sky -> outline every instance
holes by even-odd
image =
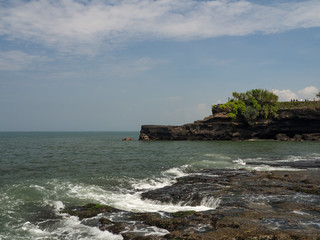
[[[225,103],[234,91],[239,92],[260,88],[275,92],[281,100],[313,98],[320,88],[320,0],[111,0],[0,0],[0,131],[138,131],[143,124],[155,124],[178,125],[201,119],[211,114],[211,104]]]

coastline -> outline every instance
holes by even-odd
[[[213,114],[201,120],[179,126],[161,125],[141,125],[139,140],[145,141],[150,140],[230,140],[234,141],[245,140],[251,141],[256,140],[298,141],[320,141],[320,107],[317,107],[311,108],[310,107],[302,108],[280,109],[276,118],[268,119],[259,119],[250,124],[242,119],[234,119],[228,116],[228,113],[220,110],[213,110]]]
[[[280,230],[275,231],[278,223],[284,229],[291,228],[296,239],[314,239],[310,236],[318,232],[319,204],[318,184],[313,183],[318,178],[320,166],[319,142],[283,142],[261,141],[255,142],[243,141],[155,141],[147,142],[135,141],[125,142],[120,140],[129,136],[137,138],[138,134],[132,135],[125,133],[60,133],[53,136],[49,132],[36,135],[8,134],[1,136],[2,149],[4,157],[1,161],[4,170],[1,175],[1,206],[0,213],[3,217],[0,238],[8,240],[17,238],[24,239],[44,238],[53,239],[108,239],[112,240],[133,239],[202,239],[222,232],[233,233],[246,239],[257,239],[263,232],[251,231],[250,235],[245,235],[247,225],[242,225],[250,220],[250,229],[266,227],[265,234],[280,234]],[[78,217],[64,212],[74,206],[78,206],[75,210],[82,208],[83,212],[95,214]],[[300,228],[304,229],[300,235],[295,234]],[[306,172],[314,173],[309,178]],[[275,174],[286,171],[282,176]]]
[[[206,203],[211,209],[206,211],[152,212],[137,213],[125,211],[104,205],[94,204],[66,208],[63,212],[79,217],[83,224],[88,224],[93,227],[97,227],[102,231],[108,231],[114,234],[121,235],[124,240],[158,240],[175,239],[204,240],[215,239],[219,240],[226,239],[304,239],[317,240],[320,235],[320,185],[319,162],[315,163],[306,163],[304,170],[290,171],[286,170],[278,171],[250,171],[241,169],[237,170],[204,170],[191,173],[187,176],[181,177],[172,185],[142,193],[142,199],[155,201],[160,204],[165,203],[177,204],[184,202],[192,206]],[[142,228],[155,228],[157,233],[142,236],[137,230]]]

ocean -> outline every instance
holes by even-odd
[[[137,140],[139,136],[139,132],[2,132],[0,136],[0,240],[25,239],[122,239],[121,235],[117,235],[82,224],[78,218],[61,212],[65,207],[83,205],[89,203],[106,204],[119,209],[137,212],[153,212],[160,211],[173,212],[181,210],[191,210],[202,211],[216,208],[218,203],[209,199],[203,200],[199,206],[190,206],[186,203],[182,202],[178,204],[165,204],[140,199],[140,195],[145,191],[155,189],[173,184],[177,178],[201,169],[244,169],[261,171],[276,170],[298,170],[289,166],[276,167],[273,163],[282,162],[320,161],[320,142],[305,142],[241,141],[237,142],[225,141],[152,141],[142,142]],[[139,229],[148,234],[166,234],[162,229]],[[121,141],[126,137],[131,137],[134,141]]]

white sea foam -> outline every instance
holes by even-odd
[[[239,158],[240,159],[234,160],[232,161],[235,163],[243,166],[246,165],[246,162]]]
[[[307,155],[310,157],[314,157],[315,158],[320,159],[320,153],[312,153]]]
[[[98,202],[102,204],[106,204],[114,207],[120,209],[129,211],[140,212],[154,212],[161,211],[172,212],[186,210],[204,211],[205,210],[211,209],[211,207],[205,206],[189,206],[181,204],[163,204],[156,201],[144,200],[141,199],[140,193],[136,192],[132,193],[119,193],[111,192],[94,185],[89,185],[79,184],[72,187],[69,184],[69,195],[77,199],[81,199],[85,202]]]
[[[151,190],[161,188],[172,184],[175,180],[171,178],[159,178],[157,179],[150,179],[136,180],[132,185],[132,187],[136,190]]]
[[[317,228],[320,228],[320,221],[305,221],[301,223],[304,225],[309,226],[313,226]]]
[[[263,164],[264,165],[254,166],[250,166],[248,165],[244,168],[248,170],[263,171],[300,171],[300,169],[296,169],[288,167],[275,167]]]
[[[228,156],[222,154],[216,153],[210,153],[208,154],[204,154],[204,156],[211,157],[215,159],[225,160],[229,160],[232,159]]]
[[[182,170],[187,168],[188,164],[180,168],[172,168],[162,173],[163,177],[156,179],[132,180],[132,186],[135,191],[129,190],[124,190],[119,192],[111,191],[95,185],[66,183],[67,184],[59,184],[60,188],[64,188],[65,194],[71,198],[79,199],[83,202],[97,202],[101,204],[106,204],[122,210],[138,212],[153,212],[162,211],[171,212],[187,210],[203,211],[217,207],[214,203],[213,199],[205,199],[200,206],[190,206],[185,202],[178,204],[166,204],[155,201],[141,199],[141,190],[150,190],[170,185],[176,181],[176,178],[189,175]]]
[[[180,177],[187,176],[188,174],[183,171],[189,167],[189,165],[185,165],[180,168],[172,168],[162,172],[162,177],[154,179],[151,179],[133,180],[132,187],[136,190],[152,190],[160,188],[171,185],[176,182],[176,179]]]
[[[41,192],[46,192],[46,191],[45,187],[37,185],[38,184],[32,184],[31,183],[30,188],[33,188],[40,191]]]
[[[45,236],[49,234],[49,233],[45,231],[40,229],[39,226],[36,225],[31,223],[28,221],[29,222],[25,222],[22,227],[22,230],[29,232],[31,236],[35,237],[37,239],[38,237],[38,239]]]
[[[300,156],[295,156],[289,155],[291,156],[288,156],[284,159],[277,159],[276,162],[293,162],[306,160],[302,157]]]
[[[91,202],[105,204],[112,206],[119,209],[136,212],[171,212],[191,210],[198,211],[203,211],[216,208],[219,203],[218,199],[205,198],[199,206],[189,206],[186,202],[178,204],[162,203],[155,201],[141,199],[141,191],[156,189],[173,184],[176,180],[176,178],[188,175],[184,170],[190,166],[186,165],[181,168],[172,168],[163,172],[161,177],[154,179],[149,178],[142,180],[131,179],[132,188],[114,190],[110,190],[104,187],[92,184],[65,182],[58,180],[53,180],[43,184],[34,184],[17,186],[18,189],[25,188],[25,191],[33,190],[36,194],[31,201],[40,201],[42,206],[51,208],[55,214],[60,216],[60,219],[50,219],[40,222],[30,222],[23,219],[19,219],[20,223],[17,222],[15,226],[23,231],[27,239],[59,239],[63,238],[70,239],[100,239],[121,240],[122,236],[113,234],[107,231],[100,231],[99,228],[82,225],[78,218],[67,214],[59,213],[65,206],[65,202],[82,204]],[[166,230],[160,229],[153,227],[142,228],[138,230],[145,235],[161,235],[168,234]],[[23,206],[24,201],[15,198],[14,206]],[[9,207],[10,198],[5,195],[1,202],[7,198],[6,202]],[[12,216],[12,219],[16,221],[16,217]],[[13,204],[8,210],[9,211],[13,208]]]
[[[310,155],[302,156],[296,156],[292,155],[288,156],[284,159],[279,159],[275,161],[277,162],[290,162],[305,161],[316,160],[320,160],[320,158],[319,154],[308,154]]]
[[[212,209],[216,209],[219,205],[221,201],[221,199],[220,198],[210,197],[211,196],[207,197],[207,196],[203,198],[200,204],[202,206],[204,206]]]
[[[193,166],[197,168],[202,168],[213,169],[217,168],[222,169],[228,169],[233,167],[234,165],[235,164],[230,161],[208,160],[201,160],[201,161],[194,163]]]
[[[132,230],[127,230],[129,231],[133,231],[137,234],[147,236],[153,235],[154,236],[161,236],[165,235],[169,233],[169,231],[154,226],[142,227],[137,227],[135,224],[134,227]],[[124,231],[122,233],[126,232],[128,231]]]
[[[43,202],[43,204],[41,205],[45,206],[49,206],[53,207],[53,208],[55,212],[59,212],[61,210],[65,208],[65,206],[62,201],[57,201],[49,199],[44,199]]]
[[[107,231],[101,231],[96,227],[91,227],[83,225],[79,220],[78,217],[70,216],[66,217],[55,226],[55,228],[51,227],[49,231],[40,229],[38,225],[27,222],[22,225],[22,230],[29,233],[32,239],[48,239],[46,238],[55,239],[78,239],[84,240],[95,239],[100,240],[98,239],[123,240],[122,236],[113,234]]]
[[[77,217],[70,216],[66,214],[60,214],[59,211],[65,207],[61,200],[56,200],[56,190],[62,190],[64,184],[60,184],[60,188],[54,188],[46,183],[42,186],[35,184],[27,185],[20,184],[18,185],[13,185],[4,192],[0,194],[1,212],[0,218],[6,222],[6,224],[2,226],[7,231],[1,235],[0,239],[28,239],[32,240],[53,239],[77,239],[81,240],[98,239],[102,239],[119,240],[124,239],[119,235],[115,235],[106,231],[101,231],[97,228],[88,227],[82,224]],[[39,205],[51,207],[51,208],[56,214],[61,216],[63,218],[57,219],[49,219],[39,222],[33,222],[27,221],[22,217],[17,216],[17,209],[22,209],[31,196],[26,199],[28,200],[17,198],[21,195],[15,195],[16,193],[20,193],[20,189],[27,192],[28,188],[32,193],[35,189],[36,196],[32,196],[32,201],[40,202]],[[12,230],[16,228],[14,238],[12,238]]]
[[[307,213],[302,211],[295,210],[295,211],[292,212],[299,215],[311,215]]]
[[[188,165],[184,165],[178,168],[172,168],[162,172],[163,175],[169,177],[177,178],[182,177],[187,175],[188,174],[184,171],[189,167],[191,166]]]

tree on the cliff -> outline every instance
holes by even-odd
[[[254,89],[243,93],[233,92],[233,98],[226,103],[218,106],[227,111],[229,116],[235,119],[238,118],[242,118],[246,120],[251,125],[256,119],[260,118],[264,118],[266,119],[274,117],[277,115],[278,107],[277,109],[278,96],[273,93],[263,89]]]
[[[316,95],[316,97],[320,98],[320,93],[319,91]]]

